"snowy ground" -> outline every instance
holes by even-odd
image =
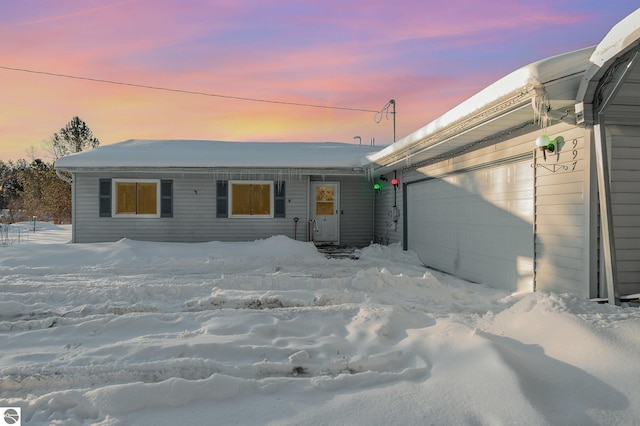
[[[399,425],[633,425],[640,419],[640,308],[602,305],[563,294],[511,294],[432,273],[420,266],[416,256],[397,247],[370,246],[360,252],[361,260],[325,259],[312,245],[280,237],[248,243],[159,244],[127,240],[97,244],[69,245],[69,228],[39,223],[35,234],[25,225],[19,241],[0,248],[0,407],[21,406],[24,424],[171,425],[296,425],[300,424]]]

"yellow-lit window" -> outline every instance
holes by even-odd
[[[231,216],[254,216],[273,217],[273,182],[269,181],[230,181],[229,201]]]
[[[159,217],[159,181],[153,180],[114,180],[113,187],[115,196],[114,199],[114,214],[122,216],[132,216]]]
[[[334,215],[334,210],[335,196],[334,192],[335,188],[331,186],[321,186],[316,188],[316,215],[323,216],[327,216]]]

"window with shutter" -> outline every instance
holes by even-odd
[[[230,217],[274,217],[273,201],[274,197],[274,185],[272,181],[229,181],[229,195]]]
[[[161,181],[148,179],[112,179],[113,217],[135,217],[156,218],[161,216]],[[165,197],[165,204],[169,201],[169,197]]]

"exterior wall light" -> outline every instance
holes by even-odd
[[[561,148],[564,143],[564,139],[561,135],[552,140],[548,135],[544,135],[536,138],[536,146],[543,152],[543,156],[545,160],[547,159],[546,154],[548,152],[552,153],[556,152],[558,155]]]

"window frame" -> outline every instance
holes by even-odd
[[[161,202],[162,198],[161,193],[161,179],[138,179],[132,178],[112,178],[112,218],[161,218]],[[116,207],[118,202],[117,185],[119,183],[155,183],[156,187],[156,214],[145,214],[117,213],[117,209]],[[136,204],[137,202],[137,192],[136,194]]]
[[[228,210],[228,218],[249,218],[253,219],[274,218],[275,205],[274,196],[274,182],[270,180],[228,180],[228,198],[227,202]],[[253,185],[255,184],[262,185],[269,185],[269,202],[270,214],[233,214],[233,185]]]

